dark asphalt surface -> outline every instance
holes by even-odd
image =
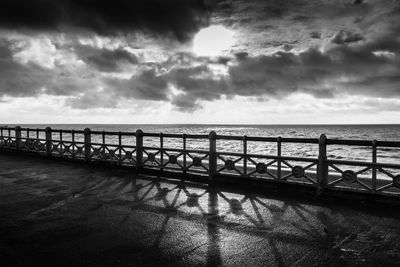
[[[366,203],[357,205],[345,205],[333,202],[306,201],[268,196],[268,192],[264,195],[254,195],[249,192],[233,193],[217,188],[183,182],[137,176],[127,170],[81,165],[76,163],[53,161],[43,159],[0,154],[0,266],[7,266],[400,266],[400,215],[399,206],[377,206]]]

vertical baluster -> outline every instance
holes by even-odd
[[[4,142],[3,127],[0,127],[0,144],[3,145],[4,143]]]
[[[118,133],[118,152],[119,150],[118,157],[118,161],[121,165],[122,159],[122,138],[120,130]]]
[[[215,175],[216,175],[217,170],[217,166],[216,141],[217,136],[216,132],[212,131],[209,134],[209,180],[213,180]]]
[[[160,136],[160,157],[161,167],[161,171],[163,170],[164,166],[164,162],[163,158],[164,154],[164,151],[163,147],[164,149],[163,140],[164,142],[163,138],[163,134],[161,131]]]
[[[186,134],[183,134],[183,168],[184,166],[183,171],[184,175],[185,174],[187,170],[187,164],[186,160],[187,162],[186,141]]]
[[[377,170],[376,166],[377,160],[377,142],[378,141],[374,140],[372,142],[372,161],[373,165],[372,170],[372,188],[373,192],[376,192],[376,186],[377,180],[376,182],[377,176]]]
[[[282,165],[281,153],[281,149],[282,145],[281,138],[279,135],[277,138],[277,154],[278,158],[277,167],[277,175],[278,179],[281,179],[282,175],[281,165]]]
[[[247,135],[243,136],[243,152],[244,156],[243,161],[243,175],[246,176],[247,176],[247,159],[248,161],[247,154],[247,136],[245,136]]]

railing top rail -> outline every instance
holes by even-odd
[[[137,134],[134,132],[123,132],[107,131],[91,131],[91,134],[97,134],[114,135],[118,135],[120,134],[126,136],[134,136]]]
[[[319,138],[302,138],[280,137],[245,136],[239,136],[218,134],[214,136],[218,140],[232,140],[243,141],[245,138],[247,141],[266,142],[298,143],[319,144]],[[335,145],[358,146],[394,147],[400,147],[400,141],[389,141],[367,140],[345,139],[332,139],[326,138],[326,145]],[[181,133],[183,134],[167,133],[157,133],[145,132],[141,135],[144,137],[158,137],[162,136],[166,138],[177,138],[200,139],[208,139],[210,134],[189,134]],[[94,135],[101,134],[110,135],[137,136],[136,132],[100,131],[95,130],[89,132]],[[67,133],[84,134],[85,130],[59,129],[51,129],[51,133]],[[19,129],[22,131],[33,131],[44,132],[47,130],[43,128],[36,128],[24,127]],[[0,129],[5,130],[10,130],[15,131],[17,127],[7,126],[0,126]]]
[[[379,147],[400,147],[400,142],[396,141],[376,141],[376,145]]]
[[[270,142],[278,142],[279,139],[281,142],[290,143],[305,143],[318,144],[319,140],[320,139],[314,138],[296,138],[278,137],[274,137],[246,136],[246,140],[249,141]],[[244,139],[244,136],[219,135],[217,133],[216,139],[219,140],[235,140],[240,141]]]
[[[7,130],[11,129],[9,130],[15,130],[15,127],[5,126],[0,126],[0,129]]]
[[[22,131],[28,131],[26,130],[33,131],[45,132],[45,129],[41,128],[21,128]],[[15,129],[14,127],[13,129]]]
[[[359,140],[341,139],[327,139],[327,141],[326,141],[328,145],[340,145],[359,146],[373,146],[373,144],[374,140],[368,141],[370,140]],[[400,142],[396,141],[375,141],[377,147],[400,147]]]
[[[163,137],[170,138],[184,138],[182,137],[193,139],[206,139],[210,136],[207,134],[208,135],[202,134],[182,134],[164,133],[143,133],[143,136],[146,137],[159,137],[162,135]]]
[[[51,132],[53,133],[57,133],[61,132],[62,133],[73,133],[82,134],[85,132],[82,130],[77,130],[61,129],[52,129]]]

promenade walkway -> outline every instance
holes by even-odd
[[[400,206],[366,203],[367,202],[329,200],[283,196],[268,190],[262,196],[238,190],[132,174],[131,170],[103,167],[70,162],[64,162],[19,155],[0,154],[0,266],[218,266],[400,266]]]

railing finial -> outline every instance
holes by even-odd
[[[135,136],[142,136],[143,135],[143,131],[141,129],[137,129],[135,134],[137,135]]]
[[[89,128],[85,128],[84,130],[84,134],[90,134],[91,133],[91,129]]]
[[[215,131],[210,131],[209,136],[210,140],[212,138],[216,138],[217,134]]]
[[[322,133],[319,138],[319,142],[320,146],[321,144],[325,145],[326,144],[326,140],[327,138],[325,134],[323,133]]]

